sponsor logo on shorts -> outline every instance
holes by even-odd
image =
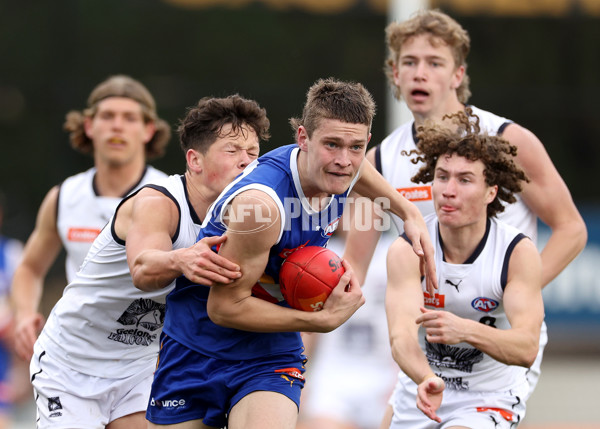
[[[477,412],[488,412],[490,411],[499,413],[506,421],[511,422],[517,422],[517,420],[516,415],[512,412],[508,410],[499,408],[487,407],[477,407]]]
[[[93,228],[84,228],[72,227],[68,229],[67,236],[68,241],[77,242],[88,242],[90,243],[94,241],[96,237],[100,234],[101,230]]]
[[[49,397],[48,400],[49,417],[58,417],[62,416],[62,413],[58,410],[62,410],[63,408],[59,397]]]
[[[489,298],[483,297],[478,297],[473,300],[471,304],[473,308],[479,311],[487,313],[493,311],[499,306],[499,302],[495,300]]]
[[[167,409],[174,409],[181,408],[185,407],[186,403],[185,399],[172,399],[156,400],[153,396],[150,402],[150,406]]]
[[[293,379],[297,379],[302,381],[306,380],[305,379],[301,372],[296,368],[283,368],[279,369],[276,369],[275,372],[281,374],[281,378],[285,380],[290,383],[290,387],[294,385],[293,384],[295,380]]]
[[[160,329],[164,323],[166,305],[154,301],[150,299],[141,298],[131,303],[117,321],[122,325],[133,327],[129,329],[118,329],[109,334],[108,339],[129,345],[134,345],[149,346],[156,340],[157,334],[153,332]]]

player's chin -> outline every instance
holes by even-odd
[[[341,194],[345,192],[350,186],[352,182],[353,176],[347,175],[342,175],[328,174],[327,176],[326,187],[325,192],[332,194]]]

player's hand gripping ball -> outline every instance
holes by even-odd
[[[295,251],[285,259],[281,267],[279,278],[280,286],[283,296],[291,307],[300,310],[312,312],[321,310],[326,299],[337,285],[341,276],[345,271],[341,259],[334,251],[318,246],[306,246]]]

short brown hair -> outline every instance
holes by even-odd
[[[247,126],[255,131],[259,139],[265,141],[270,138],[269,128],[270,122],[266,114],[266,110],[260,107],[256,101],[243,98],[238,93],[224,98],[204,97],[194,106],[188,109],[186,116],[180,122],[178,129],[180,144],[184,152],[191,148],[204,154],[220,135],[223,127],[227,124],[231,124],[233,133],[243,132],[243,127]]]
[[[470,50],[470,38],[466,30],[455,20],[439,10],[420,10],[409,19],[400,23],[392,21],[386,28],[386,42],[388,55],[384,65],[384,72],[397,100],[401,98],[400,88],[393,81],[393,68],[398,62],[402,45],[410,38],[424,34],[429,34],[431,42],[435,44],[435,39],[439,39],[450,47],[456,67],[465,66],[465,74],[461,83],[457,90],[457,95],[460,102],[466,104],[471,95],[469,87],[469,78],[466,72],[466,59]]]
[[[335,119],[349,123],[358,123],[367,125],[370,130],[376,109],[372,95],[361,83],[339,81],[333,78],[319,80],[309,88],[305,105],[304,105],[302,118],[291,118],[290,123],[295,132],[300,125],[304,126],[310,138],[322,119]]]
[[[155,132],[152,138],[145,146],[146,159],[151,159],[163,156],[171,135],[171,130],[167,122],[159,118],[157,114],[155,100],[147,88],[140,82],[126,75],[116,75],[110,77],[96,86],[88,97],[87,106],[83,111],[74,110],[67,113],[63,128],[69,132],[71,146],[82,153],[93,153],[93,144],[90,138],[85,134],[84,125],[84,117],[92,118],[97,112],[98,104],[103,100],[110,97],[120,97],[129,98],[139,103],[146,123],[153,122],[155,126]]]
[[[516,165],[514,159],[518,149],[499,135],[490,135],[480,130],[478,117],[472,113],[471,107],[467,107],[465,112],[460,111],[455,114],[443,116],[443,120],[451,120],[458,125],[458,129],[451,129],[428,121],[417,128],[418,150],[409,152],[419,155],[411,162],[416,163],[420,161],[426,163],[411,180],[416,183],[428,183],[433,181],[437,162],[442,156],[455,154],[471,161],[481,160],[484,165],[484,173],[486,184],[490,186],[498,186],[498,191],[496,197],[487,207],[487,216],[492,217],[505,210],[502,201],[513,204],[516,200],[514,194],[522,191],[522,183],[529,181],[523,170]]]

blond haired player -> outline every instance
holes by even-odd
[[[367,157],[391,184],[415,203],[424,215],[433,212],[433,206],[430,183],[416,184],[410,180],[421,165],[412,163],[403,151],[408,152],[417,147],[416,129],[428,119],[440,124],[443,116],[464,110],[470,96],[466,60],[470,47],[470,36],[453,18],[437,10],[419,11],[405,22],[391,22],[386,29],[388,56],[386,62],[386,74],[396,98],[405,100],[415,119],[397,128],[379,145],[369,151]],[[552,229],[551,236],[541,253],[543,267],[541,284],[546,285],[568,265],[584,247],[587,239],[587,230],[567,188],[540,141],[531,131],[499,115],[471,106],[479,119],[481,131],[500,135],[517,148],[516,162],[525,172],[530,180],[517,195],[517,201],[507,206],[498,218],[521,230],[536,243],[538,218]],[[359,278],[366,272],[378,235],[377,231],[350,231],[345,256],[353,266]],[[528,374],[532,392],[538,379],[543,351],[547,337],[544,323],[542,330],[539,356]],[[403,224],[393,217],[401,232]]]
[[[238,266],[213,252],[209,247],[225,242],[221,237],[196,242],[201,222],[208,208],[220,192],[258,156],[260,139],[268,138],[269,122],[265,111],[256,102],[234,95],[224,98],[203,98],[188,111],[179,128],[180,140],[187,166],[185,174],[173,175],[146,185],[122,201],[107,225],[93,243],[81,267],[53,309],[35,345],[30,368],[38,412],[38,427],[133,429],[146,428],[145,412],[159,348],[159,339],[164,323],[166,294],[178,283],[187,281],[228,283],[240,276]],[[151,293],[138,290],[133,284],[147,282],[164,287]]]
[[[164,173],[148,165],[146,161],[163,155],[170,136],[170,129],[167,123],[158,117],[154,98],[145,86],[137,80],[125,75],[118,75],[110,77],[96,86],[89,95],[86,108],[81,111],[69,111],[63,128],[70,133],[71,146],[76,150],[94,156],[94,167],[68,178],[48,192],[39,209],[35,227],[26,244],[22,260],[15,272],[12,284],[12,299],[16,320],[15,349],[24,360],[31,359],[34,343],[43,325],[43,319],[39,309],[45,277],[63,247],[66,252],[66,277],[70,282],[82,263],[93,241],[112,215],[117,205],[123,197],[148,182],[167,177]]]

